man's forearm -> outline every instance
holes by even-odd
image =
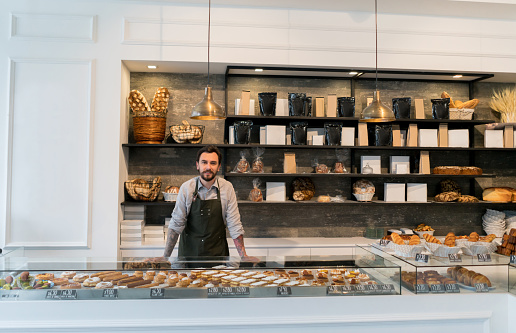
[[[167,241],[165,246],[164,257],[170,257],[175,246],[179,237],[179,234],[173,230],[169,228],[168,232]]]
[[[244,240],[243,235],[241,235],[234,239],[233,239],[235,246],[240,256],[243,257],[247,256],[244,244]]]

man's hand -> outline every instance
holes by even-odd
[[[241,257],[241,260],[245,262],[250,262],[257,263],[261,261],[259,258],[252,256],[246,256],[248,255]]]

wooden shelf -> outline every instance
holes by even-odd
[[[356,178],[493,178],[497,177],[493,174],[471,175],[458,175],[436,174],[368,174],[346,173],[341,174],[337,173],[288,173],[238,173],[230,172],[223,175],[226,177],[293,177],[333,177]]]

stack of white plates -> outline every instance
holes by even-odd
[[[482,223],[484,231],[488,234],[494,234],[498,237],[502,237],[506,230],[505,214],[506,213],[490,209],[487,209],[485,214],[482,216],[483,223]]]
[[[505,215],[506,227],[506,233],[509,234],[509,233],[512,228],[516,228],[516,211],[504,211]]]

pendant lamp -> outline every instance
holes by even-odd
[[[395,120],[395,117],[393,112],[388,106],[381,102],[380,97],[380,93],[378,89],[378,43],[377,20],[377,0],[375,0],[375,35],[376,41],[375,50],[376,62],[375,71],[376,75],[375,80],[375,89],[372,103],[363,110],[360,117],[359,122],[391,122]]]
[[[208,80],[207,85],[205,89],[205,94],[203,100],[194,107],[190,116],[191,119],[208,120],[226,119],[225,112],[221,106],[213,100],[211,87],[209,86],[210,82],[210,39],[211,17],[211,0],[209,0],[209,9],[208,32],[208,63],[207,61],[208,69]]]

